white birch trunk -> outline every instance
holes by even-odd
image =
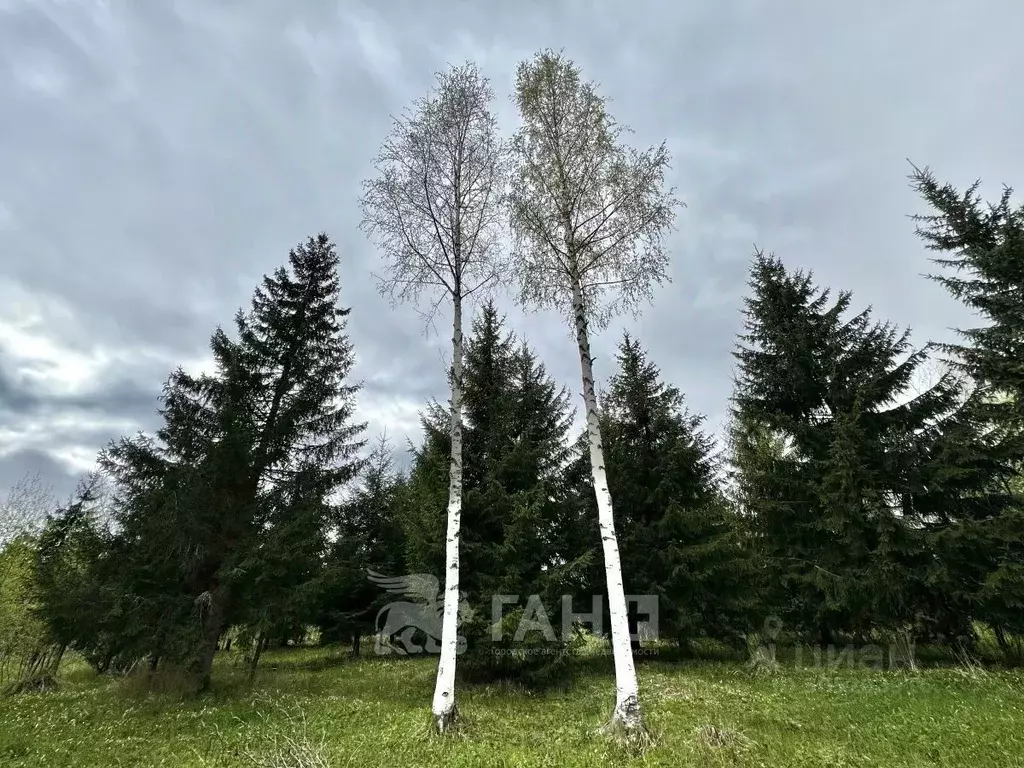
[[[455,673],[456,669],[459,597],[459,544],[462,498],[462,385],[463,345],[461,297],[455,295],[453,299],[454,307],[453,334],[453,353],[450,426],[451,450],[449,500],[447,513],[446,556],[441,646],[432,710],[437,730],[443,733],[452,727],[456,718],[455,695]]]
[[[630,731],[643,728],[638,693],[638,686],[631,646],[620,560],[614,524],[612,501],[608,488],[603,452],[592,363],[580,281],[574,277],[572,289],[574,321],[581,367],[591,468],[598,510],[600,535],[605,563],[616,687],[616,703],[609,726],[618,726]]]

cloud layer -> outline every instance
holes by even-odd
[[[0,444],[0,493],[26,471],[38,471],[63,494],[111,436],[154,427],[156,401],[164,376],[177,364],[202,366],[210,332],[246,303],[260,276],[283,261],[292,245],[323,229],[338,242],[362,393],[359,408],[374,432],[385,428],[400,441],[417,435],[417,412],[429,396],[443,396],[445,332],[427,336],[412,308],[389,309],[369,277],[378,257],[357,228],[359,186],[393,115],[428,90],[436,69],[473,57],[493,80],[504,128],[516,125],[508,95],[517,62],[542,47],[564,48],[612,101],[611,108],[641,146],[667,140],[674,159],[672,181],[687,204],[672,240],[674,278],[639,319],[616,322],[595,343],[599,375],[611,373],[613,347],[625,327],[638,335],[667,374],[716,428],[724,418],[746,269],[754,243],[816,273],[821,282],[854,290],[856,301],[914,329],[916,339],[948,338],[949,327],[970,322],[964,311],[920,275],[930,268],[905,216],[920,209],[905,181],[907,156],[961,185],[983,176],[986,192],[1024,178],[1021,144],[1024,6],[1015,0],[906,0],[900,4],[740,1],[726,4],[598,3],[344,2],[298,3],[179,0],[172,2],[1,0],[0,5]],[[554,315],[520,313],[505,299],[511,325],[529,338],[555,375],[578,391],[569,335]]]

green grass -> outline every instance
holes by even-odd
[[[658,745],[641,758],[626,756],[596,733],[612,706],[613,680],[605,658],[596,661],[568,692],[534,695],[500,686],[464,688],[457,692],[465,723],[461,734],[439,741],[424,734],[435,669],[432,660],[351,659],[337,651],[301,649],[269,653],[253,685],[226,659],[219,660],[214,691],[198,699],[183,699],[172,692],[146,693],[133,681],[98,677],[74,661],[63,668],[59,691],[0,698],[0,765],[6,768],[154,766],[274,766],[281,768],[316,766],[586,766],[619,765],[676,766],[951,766],[964,767],[1024,765],[1024,676],[1021,672],[930,669],[915,673],[848,669],[783,668],[777,675],[756,676],[742,664],[721,662],[640,663],[642,702]],[[284,760],[289,744],[322,745],[323,762]]]

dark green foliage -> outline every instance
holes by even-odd
[[[932,209],[931,213],[913,217],[919,222],[918,233],[930,249],[942,254],[932,260],[945,271],[932,277],[954,296],[980,315],[986,325],[960,330],[963,343],[941,345],[976,383],[989,389],[991,393],[1007,396],[990,405],[994,421],[1013,420],[1018,428],[1024,424],[1024,205],[1014,206],[1011,200],[1013,189],[1005,188],[998,202],[983,204],[977,192],[980,182],[975,182],[961,194],[952,185],[939,183],[928,169],[916,169],[910,178],[915,188]]]
[[[618,368],[601,399],[601,425],[609,489],[615,501],[616,529],[626,594],[658,596],[658,633],[664,638],[677,640],[685,646],[701,635],[738,643],[749,628],[754,597],[752,562],[743,547],[742,526],[723,497],[719,482],[719,463],[712,438],[702,430],[703,417],[689,412],[678,389],[664,382],[659,371],[636,340],[625,335],[617,353]],[[581,450],[575,475],[588,492],[581,493],[588,544],[598,547],[597,513],[589,478],[589,459]],[[593,558],[588,581],[595,594],[603,593],[604,577],[600,558]],[[631,605],[629,617],[632,632],[643,619]]]
[[[976,618],[988,622],[1007,649],[1006,632],[1024,634],[1024,505],[1021,472],[1024,467],[1024,205],[1013,206],[1011,188],[1005,188],[997,203],[983,204],[977,193],[978,181],[960,193],[952,185],[939,183],[930,171],[916,169],[910,179],[932,211],[916,217],[919,235],[939,256],[932,260],[944,270],[931,277],[980,316],[985,325],[960,330],[961,343],[943,345],[951,363],[969,376],[974,390],[959,419],[944,436],[943,451],[930,459],[933,481],[930,508],[942,497],[954,500],[948,514],[938,514],[932,538],[938,554],[933,581],[941,587],[946,609],[961,617],[960,624]]]
[[[181,547],[190,532],[182,527],[188,518],[181,512],[190,504],[203,503],[190,493],[202,486],[192,484],[188,465],[175,465],[161,461],[154,442],[142,436],[122,441],[101,455],[101,462],[110,473],[117,489],[112,503],[115,533],[107,543],[105,555],[96,566],[108,613],[98,636],[81,651],[99,672],[126,670],[143,657],[183,659],[198,642],[197,627],[188,581],[188,552]]]
[[[155,441],[141,437],[112,445],[103,456],[103,464],[119,483],[119,535],[113,546],[125,563],[120,573],[126,626],[145,628],[128,642],[135,652],[186,663],[201,686],[206,686],[217,640],[229,624],[244,624],[252,635],[283,631],[307,620],[313,604],[307,587],[317,577],[326,545],[330,495],[355,474],[361,426],[350,424],[356,387],[345,383],[353,356],[343,328],[348,311],[338,307],[337,255],[327,236],[321,234],[290,252],[288,269],[281,267],[255,293],[250,311],[236,315],[237,341],[218,329],[211,341],[216,371],[196,376],[176,370],[165,388],[162,426]]]
[[[350,498],[336,507],[334,514],[334,541],[330,544],[323,573],[317,585],[318,624],[323,643],[351,639],[357,644],[360,636],[374,633],[375,619],[379,610],[394,597],[374,585],[368,578],[370,571],[387,576],[397,576],[404,573],[404,537],[399,518],[399,499],[404,490],[405,479],[396,472],[390,443],[383,435],[362,470],[361,481]]]
[[[571,566],[557,549],[562,532],[559,519],[567,493],[562,472],[569,456],[567,434],[571,418],[567,393],[555,385],[531,351],[505,332],[494,306],[486,305],[475,323],[467,344],[464,374],[464,487],[460,552],[460,585],[473,614],[460,624],[460,634],[467,637],[468,648],[458,665],[460,677],[470,680],[513,678],[525,684],[546,685],[564,677],[567,657],[559,653],[561,642],[550,643],[550,653],[519,656],[501,655],[514,645],[510,631],[501,642],[491,642],[492,595],[521,595],[521,609],[530,595],[538,594],[558,636],[561,632],[558,608]],[[424,418],[425,442],[414,456],[414,465],[402,501],[409,570],[441,574],[448,446],[447,412],[435,403]],[[506,613],[513,614],[516,606],[507,606]]]
[[[830,643],[912,631],[918,640],[968,646],[983,622],[1009,658],[1024,645],[1024,207],[1013,207],[1008,189],[995,204],[982,205],[975,184],[962,193],[915,168],[914,186],[932,209],[917,229],[944,271],[934,278],[981,317],[983,326],[962,330],[959,343],[934,346],[949,355],[950,371],[924,388],[917,382],[933,348],[914,348],[906,331],[853,310],[852,295],[819,289],[808,274],[788,271],[778,259],[757,253],[751,271],[729,437],[733,472],[726,479],[711,436],[635,340],[625,335],[599,413],[626,593],[658,596],[660,636],[686,647],[703,637],[738,645],[768,617],[778,617],[788,637]],[[375,630],[380,609],[397,598],[368,577],[444,572],[450,461],[449,408],[428,403],[408,475],[397,472],[385,438],[365,461],[358,458],[362,425],[352,424],[356,387],[348,382],[353,353],[345,332],[334,246],[321,234],[291,251],[288,265],[265,277],[248,310],[237,314],[233,338],[219,328],[210,339],[215,369],[197,376],[177,369],[165,384],[157,434],[118,440],[100,455],[115,494],[104,499],[95,475],[36,532],[12,528],[0,545],[0,682],[27,680],[22,688],[48,684],[66,649],[76,650],[100,672],[180,667],[199,688],[207,685],[218,640],[227,628],[255,671],[263,647],[300,639],[315,625],[323,642],[354,642]],[[563,637],[561,597],[568,594],[577,613],[590,613],[592,596],[606,592],[586,436],[571,441],[572,403],[528,347],[507,330],[491,304],[476,319],[465,350],[461,586],[466,603],[459,630],[468,642],[457,668],[463,681],[511,680],[532,687],[556,686],[569,680],[580,632]],[[518,595],[502,612],[495,640],[494,595]],[[646,617],[632,610],[631,630]]]
[[[398,494],[396,500],[405,542],[405,561],[407,571],[438,575],[444,572],[444,543],[449,482],[448,475],[450,463],[449,411],[435,402],[430,402],[420,421],[425,435],[422,444],[412,449],[412,465],[407,483]],[[463,515],[465,515],[465,483],[464,479]],[[466,452],[464,435],[464,457]]]
[[[93,473],[80,484],[73,499],[53,516],[49,516],[36,544],[34,578],[38,603],[37,612],[48,628],[51,642],[63,650],[69,647],[87,649],[96,647],[107,624],[110,605],[102,579],[103,560],[107,555],[107,532],[101,527],[96,506],[101,478]]]
[[[830,302],[830,292],[815,288],[809,274],[787,272],[780,260],[758,253],[751,271],[751,295],[746,301],[746,330],[736,355],[740,365],[735,394],[734,454],[742,512],[750,518],[769,587],[769,600],[788,627],[830,642],[835,632],[861,633],[913,619],[915,606],[915,581],[928,560],[921,528],[902,512],[908,494],[915,489],[916,461],[935,437],[937,425],[956,408],[959,386],[948,375],[912,397],[908,390],[928,351],[911,348],[908,333],[871,319],[868,311],[850,316],[851,295],[845,291]]]
[[[1020,436],[1011,439],[1001,430],[990,429],[986,407],[976,404],[977,393],[952,417],[945,422],[931,445],[922,448],[915,491],[907,500],[906,510],[924,529],[930,557],[922,565],[926,603],[922,613],[926,637],[947,642],[965,643],[974,640],[974,621],[989,622],[1002,642],[1005,632],[1024,632],[1024,574],[1020,565],[1024,562],[1023,520],[1020,490],[1013,487],[1021,450]]]

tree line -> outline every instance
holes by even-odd
[[[563,594],[589,612],[591,595],[601,595],[616,672],[616,703],[609,727],[641,742],[645,737],[634,664],[639,616],[625,594],[657,595],[660,637],[686,655],[706,638],[744,650],[771,617],[798,642],[826,643],[891,634],[966,649],[989,631],[1009,659],[1020,659],[1024,637],[1024,398],[1024,207],[1013,207],[1010,189],[990,205],[915,168],[910,180],[932,213],[917,218],[917,233],[936,255],[937,280],[985,321],[952,343],[915,346],[908,332],[768,253],[756,252],[750,268],[727,438],[721,446],[636,338],[624,334],[602,388],[594,371],[589,337],[622,310],[639,308],[667,275],[666,237],[679,204],[663,182],[669,159],[665,145],[640,152],[627,145],[597,90],[564,55],[545,51],[519,66],[514,97],[522,125],[509,142],[498,135],[489,82],[472,63],[442,72],[435,90],[396,120],[361,199],[364,228],[383,254],[382,292],[396,301],[423,301],[428,316],[450,307],[452,338],[448,401],[425,403],[422,439],[401,471],[385,436],[371,446],[355,415],[358,392],[341,288],[348,275],[326,233],[308,238],[257,288],[250,305],[210,338],[215,367],[207,374],[171,373],[160,401],[160,429],[113,442],[99,454],[99,469],[39,529],[14,525],[0,552],[0,667],[19,681],[45,681],[71,648],[103,674],[174,667],[199,690],[209,686],[214,654],[230,642],[254,671],[265,646],[309,638],[349,643],[376,632],[379,609],[396,598],[383,575],[434,574],[442,593],[438,674],[432,710],[438,731],[456,724],[455,683],[507,679],[543,687],[568,680],[580,635],[559,639],[558,654],[495,654],[494,648],[548,643],[536,629],[513,641],[522,606],[506,612],[509,630],[493,641],[491,595],[538,595],[549,616],[559,615]],[[509,284],[524,306],[557,307],[567,319],[578,351],[586,427],[576,434],[571,392],[554,380],[527,341],[509,328],[489,296]],[[945,361],[938,374],[922,382],[934,360]]]

